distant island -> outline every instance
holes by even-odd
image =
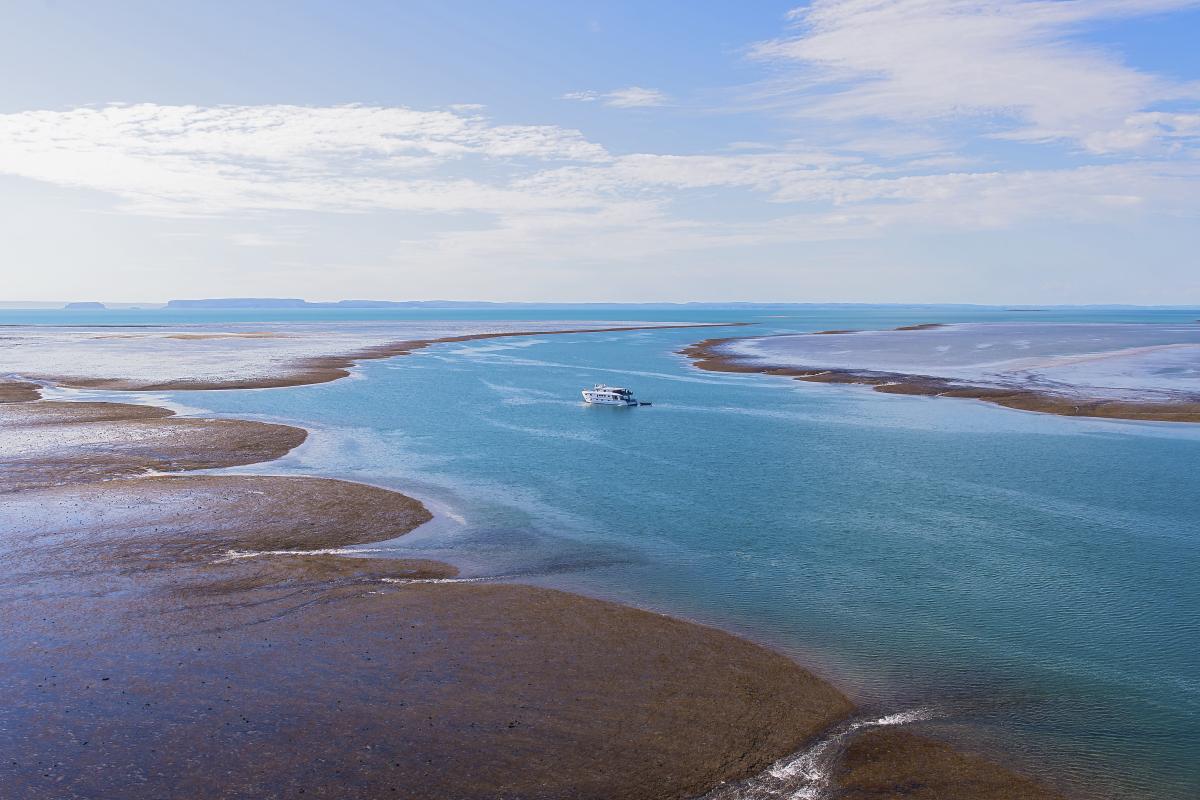
[[[434,300],[426,301],[344,300],[332,302],[312,302],[296,298],[210,298],[189,300],[170,300],[166,307],[170,309],[231,309],[235,308],[274,309],[371,308],[453,307],[470,307],[496,304],[483,302],[443,301]]]
[[[1060,309],[1136,309],[1193,310],[1196,305],[1152,306],[1122,305],[1118,304],[1069,306],[1053,305],[1031,309],[957,303],[900,303],[882,304],[839,302],[738,301],[728,302],[686,301],[682,302],[662,301],[638,302],[605,301],[597,302],[550,302],[455,300],[347,300],[314,302],[296,298],[235,298],[174,299],[164,304],[167,309],[322,309],[341,308],[360,309],[383,308],[522,308],[526,309],[585,308],[625,308],[754,309],[809,309],[816,308],[859,309],[876,308],[919,309],[1001,309],[1011,311],[1022,311]],[[144,303],[143,307],[164,307]]]
[[[108,307],[103,303],[94,301],[83,301],[79,302],[70,302],[64,305],[64,310],[104,310]]]
[[[295,298],[210,298],[206,299],[184,299],[170,300],[165,307],[169,309],[322,309],[339,308],[362,309],[397,308],[468,308],[491,307],[516,307],[613,306],[629,305],[642,306],[674,306],[682,304],[670,303],[625,304],[621,303],[548,303],[430,300],[389,301],[385,300],[346,300],[322,302],[313,302]]]
[[[319,309],[342,308],[360,309],[379,308],[616,308],[626,307],[647,308],[782,308],[808,307],[814,305],[831,305],[851,307],[866,307],[871,304],[822,304],[775,302],[674,302],[666,301],[644,302],[540,302],[461,300],[408,300],[404,301],[370,300],[309,301],[297,298],[233,298],[177,299],[168,301],[165,308],[172,309]]]

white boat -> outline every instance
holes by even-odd
[[[640,403],[634,396],[630,389],[618,387],[612,387],[602,384],[598,384],[590,390],[586,389],[582,391],[583,400],[589,404],[623,406],[636,406]]]

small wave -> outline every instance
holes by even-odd
[[[902,725],[916,722],[925,721],[935,718],[936,714],[930,708],[920,708],[915,710],[886,715],[871,721],[856,723],[854,729],[866,727],[878,727]]]

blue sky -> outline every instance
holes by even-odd
[[[0,230],[5,278],[0,298],[145,300],[214,295],[525,300],[678,300],[1200,303],[1200,3],[1189,0],[825,0],[813,3],[141,3],[2,3],[0,111]]]

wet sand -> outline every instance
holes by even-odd
[[[893,728],[881,728],[864,732],[853,739],[843,754],[835,774],[839,800],[876,800],[880,798],[908,798],[918,800],[1016,800],[1055,797],[1035,782],[1016,775],[983,758],[958,752],[941,742]]]
[[[169,409],[134,404],[44,401],[27,401],[0,404],[0,493],[23,489],[139,475],[149,472],[172,472],[244,465],[277,458],[303,442],[308,433],[297,427],[241,420],[178,418]]]
[[[37,384],[19,381],[0,382],[0,403],[26,402],[40,398],[40,391]]]
[[[1132,420],[1200,423],[1200,402],[1146,402],[1068,395],[1039,390],[976,385],[967,382],[932,376],[887,372],[773,365],[750,361],[721,349],[736,338],[717,338],[702,341],[684,348],[680,353],[690,359],[697,368],[717,372],[776,375],[809,382],[866,385],[879,392],[937,397],[949,397],[980,400],[1013,409],[1060,415]],[[902,327],[895,330],[926,330],[941,327],[935,324]],[[823,334],[853,333],[856,331],[824,331]]]

